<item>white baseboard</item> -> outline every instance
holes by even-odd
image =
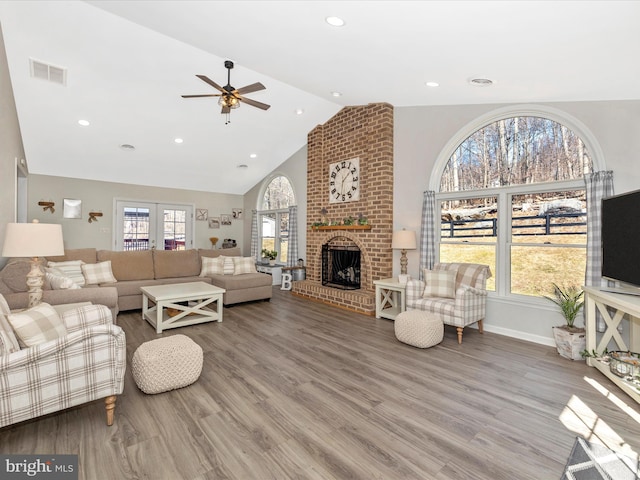
[[[531,334],[524,332],[491,325],[484,322],[483,327],[485,331],[514,338],[548,346],[556,347],[553,337],[547,337]]]

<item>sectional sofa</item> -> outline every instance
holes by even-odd
[[[64,256],[42,258],[43,265],[49,262],[64,262],[80,260],[86,264],[94,264],[110,261],[113,277],[118,281],[85,286],[78,289],[53,289],[51,285],[45,282],[42,301],[55,305],[89,301],[95,304],[102,304],[111,309],[115,319],[117,312],[142,308],[141,286],[200,281],[204,281],[225,289],[223,300],[224,306],[255,300],[269,300],[272,295],[272,276],[263,273],[219,274],[200,276],[202,269],[201,257],[241,257],[241,251],[238,247],[225,249],[195,249],[179,251],[148,250],[142,251],[121,251],[99,250],[92,248],[66,250]],[[4,296],[12,310],[26,308],[28,304],[26,276],[29,270],[29,261],[25,259],[11,259],[0,273],[0,293]]]

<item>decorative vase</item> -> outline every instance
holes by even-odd
[[[275,259],[269,259],[269,264],[270,266],[274,266],[275,264]]]
[[[554,339],[557,347],[557,352],[563,357],[572,360],[584,360],[580,352],[584,351],[586,348],[586,334],[584,328],[576,328],[571,331],[567,330],[566,326],[558,326],[553,328]]]

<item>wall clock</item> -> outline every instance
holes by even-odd
[[[330,164],[329,169],[329,203],[341,203],[359,200],[360,190],[359,180],[360,180],[359,158],[343,161]]]

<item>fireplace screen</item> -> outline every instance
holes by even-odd
[[[341,289],[350,290],[360,289],[360,249],[356,246],[334,246],[327,244],[322,246],[322,285]]]

